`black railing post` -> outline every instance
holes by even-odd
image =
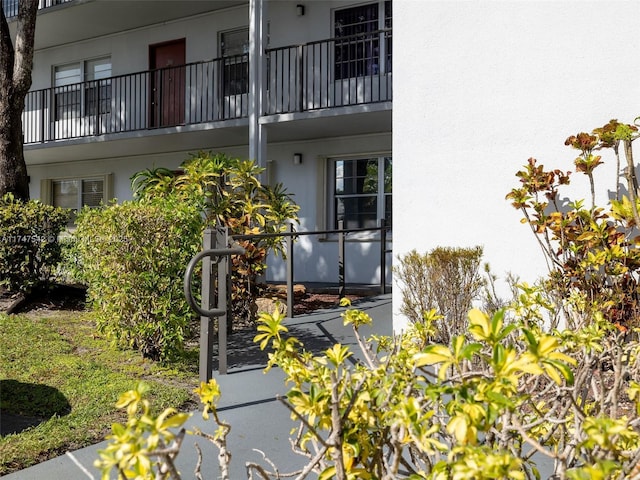
[[[381,294],[386,294],[386,223],[385,219],[380,219],[380,279],[380,290]]]
[[[44,143],[45,141],[45,116],[46,94],[46,90],[41,90],[41,98],[40,107],[41,113],[40,134],[41,142]],[[49,111],[51,111],[50,109],[51,107],[50,106]]]
[[[304,82],[305,78],[304,65],[304,48],[301,44],[297,49],[297,66],[299,73],[297,80],[297,88],[298,110],[299,112],[303,112],[305,110],[304,105],[305,105],[304,98]]]
[[[293,233],[294,230],[293,223],[290,223],[288,230],[289,235],[286,237],[287,259],[287,271],[286,275],[287,287],[287,314],[290,318],[294,318],[294,291],[293,287],[294,277],[294,270]]]
[[[199,370],[199,376],[200,382],[207,382],[211,378],[213,367],[214,322],[211,317],[201,315],[200,320],[201,325],[200,332],[200,347]],[[210,257],[204,257],[202,263],[201,306],[206,310],[211,309],[211,298],[213,290],[212,279],[212,262]],[[204,231],[203,238],[203,251],[209,250],[214,248],[213,241],[214,241],[212,229],[208,228]]]
[[[218,308],[225,312],[222,316],[218,317],[218,370],[220,374],[227,374],[227,335],[228,325],[231,320],[229,294],[230,294],[229,281],[230,277],[229,273],[231,260],[229,256],[224,256],[219,258],[217,269],[217,281],[218,287],[217,291],[218,297]],[[228,231],[227,227],[216,227],[216,248],[220,249],[224,249],[228,247]]]
[[[343,298],[345,295],[345,244],[344,221],[339,219],[338,224],[338,265],[339,287],[339,298]]]

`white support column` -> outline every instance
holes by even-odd
[[[264,105],[265,67],[266,63],[264,53],[266,46],[266,0],[249,0],[249,40],[250,44],[249,55],[249,103],[248,107],[249,123],[249,158],[256,161],[259,166],[266,167],[266,130],[259,122],[260,117],[264,111]]]

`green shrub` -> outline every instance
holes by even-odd
[[[176,174],[165,168],[149,169],[139,172],[132,177],[132,189],[136,198],[143,201],[173,196],[198,208],[210,226],[220,225],[228,228],[230,235],[274,234],[285,231],[289,221],[297,222],[298,207],[281,183],[274,186],[263,185],[258,178],[264,169],[252,161],[229,157],[223,154],[200,152],[181,164],[182,173]],[[238,242],[247,252],[243,255],[232,256],[231,318],[246,320],[255,318],[255,301],[259,292],[256,278],[265,272],[267,254],[271,252],[277,254],[284,253],[282,237],[244,239]]]
[[[393,271],[403,286],[400,311],[413,323],[423,322],[426,313],[435,309],[443,318],[435,323],[437,340],[446,344],[455,335],[462,333],[466,328],[466,314],[478,296],[485,283],[479,272],[483,249],[477,246],[472,248],[439,247],[425,254],[421,254],[414,250],[402,257],[398,258],[399,264]]]
[[[121,345],[137,349],[146,357],[156,360],[170,358],[181,350],[192,314],[184,297],[182,279],[187,263],[199,251],[201,243],[202,221],[198,209],[168,197],[148,202],[126,202],[122,204],[113,204],[101,210],[84,209],[77,218],[76,248],[82,279],[88,286],[88,298],[96,314],[98,328]]]
[[[35,201],[24,202],[14,199],[10,194],[0,200],[0,285],[5,287],[12,291],[28,292],[34,288],[44,285],[49,281],[61,257],[61,251],[58,236],[65,227],[68,219],[68,211]]]

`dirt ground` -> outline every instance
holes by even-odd
[[[21,313],[39,311],[57,311],[61,310],[80,311],[85,308],[85,289],[76,286],[62,285],[54,285],[49,289],[37,292],[24,299],[19,294],[11,294],[0,286],[0,313],[5,312],[11,307],[18,305],[12,313]],[[296,296],[294,307],[294,315],[301,315],[321,309],[336,307],[339,303],[339,295],[332,293],[322,293],[306,292],[303,296]],[[353,301],[363,297],[361,295],[346,295],[349,299]]]

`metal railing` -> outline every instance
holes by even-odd
[[[28,92],[25,101],[25,110],[23,114],[23,131],[25,144],[41,143],[58,140],[108,134],[242,118],[248,115],[247,91],[248,83],[244,70],[236,66],[248,63],[248,54],[179,66],[145,71]]]
[[[18,8],[19,0],[2,0],[2,7],[6,18],[10,18],[18,16]],[[48,8],[73,1],[74,0],[40,0],[38,8],[40,9],[44,9]]]
[[[293,225],[289,225],[289,231],[285,232],[269,234],[235,235],[230,237],[233,241],[244,240],[256,240],[270,238],[284,238],[286,243],[286,281],[287,303],[287,316],[294,318],[294,294],[295,272],[294,257],[295,239],[305,236],[321,236],[336,235],[338,252],[337,258],[338,266],[338,276],[337,281],[339,297],[343,298],[346,294],[348,284],[345,271],[346,259],[345,241],[348,235],[354,233],[372,233],[379,232],[379,239],[366,240],[380,243],[379,257],[380,263],[380,274],[378,286],[381,294],[387,293],[386,278],[387,263],[386,254],[392,251],[386,247],[388,239],[387,235],[389,228],[385,223],[385,219],[380,219],[380,227],[366,228],[344,229],[344,221],[338,221],[338,229],[331,230],[305,231],[297,232],[293,230]]]
[[[294,239],[302,236],[317,235],[337,235],[338,245],[338,281],[340,298],[345,297],[347,284],[345,273],[346,258],[345,251],[345,239],[348,234],[360,232],[380,232],[380,238],[371,240],[380,242],[380,293],[386,293],[386,255],[392,251],[387,248],[387,234],[388,228],[382,219],[380,226],[372,228],[344,229],[344,222],[338,221],[338,230],[308,231],[295,232],[292,224],[287,232],[268,234],[234,235],[229,237],[227,228],[206,229],[203,238],[203,251],[193,257],[187,266],[183,281],[185,295],[189,304],[201,317],[200,346],[200,381],[207,382],[212,378],[214,342],[215,337],[213,319],[218,318],[218,370],[220,374],[227,374],[227,333],[230,329],[231,275],[229,256],[245,253],[237,242],[241,240],[256,240],[272,238],[285,238],[287,253],[287,315],[292,318],[294,314]],[[195,266],[202,260],[201,306],[197,305],[192,292],[192,283]],[[216,264],[216,277],[212,274]]]
[[[32,91],[26,95],[23,116],[24,144],[31,144],[108,134],[246,118],[248,114],[248,55],[244,54],[153,70],[144,71]],[[266,50],[268,83],[265,93],[265,115],[392,101],[391,52],[391,29],[366,34]]]
[[[289,113],[390,101],[392,97],[392,29],[387,29],[361,34],[266,50],[267,62],[267,73],[266,114]]]

